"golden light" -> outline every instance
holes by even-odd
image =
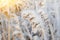
[[[14,5],[16,2],[16,0],[0,0],[0,7],[7,6],[9,7],[10,6]]]
[[[0,0],[0,13],[3,13],[5,16],[9,18],[9,13],[12,12],[13,13],[20,11],[20,6],[23,6],[20,4],[23,4],[22,0]],[[9,11],[10,11],[10,12],[9,12]]]

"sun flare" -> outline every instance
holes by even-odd
[[[21,3],[22,5],[22,1],[20,0],[0,0],[0,13],[2,13],[9,18],[9,15],[7,14],[12,13],[10,14],[15,13],[19,11],[20,11],[20,6],[22,6]]]

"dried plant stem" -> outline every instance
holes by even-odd
[[[3,20],[2,21],[2,30],[3,34],[2,32],[3,40],[6,40],[4,30],[3,24]],[[3,18],[4,17],[1,18],[2,20]]]
[[[12,40],[15,40],[13,35]]]
[[[4,33],[2,33],[3,39],[4,40],[6,40]]]
[[[8,40],[10,40],[10,25],[8,28]]]

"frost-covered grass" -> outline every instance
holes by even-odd
[[[60,40],[59,35],[60,37],[59,33],[60,35],[60,28],[59,27],[60,23],[59,25],[60,21],[58,20],[60,20],[59,16],[60,18],[59,13],[59,8],[58,4],[59,6],[58,0],[52,1],[54,0],[48,0],[50,1],[46,0],[11,0],[13,1],[9,0],[10,1],[7,0],[4,5],[2,5],[1,4],[4,4],[2,3],[4,2],[0,3],[1,6],[0,9],[0,40]]]

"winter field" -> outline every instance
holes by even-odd
[[[0,0],[0,40],[60,40],[60,0]]]

